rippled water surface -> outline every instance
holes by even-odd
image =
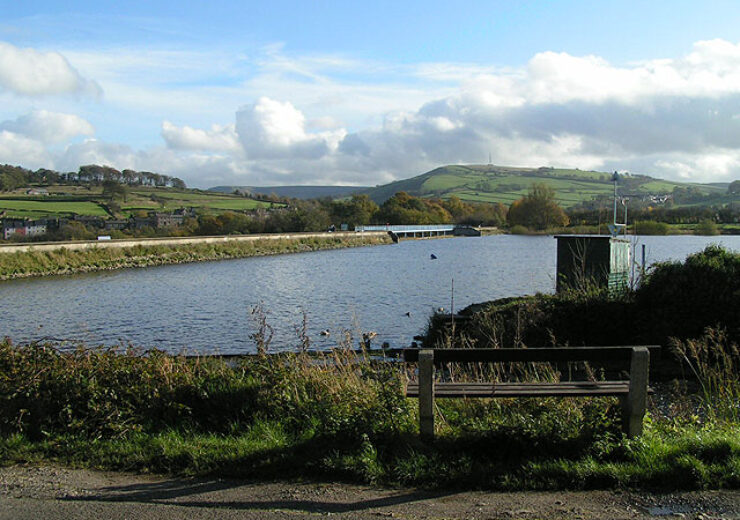
[[[131,343],[145,348],[156,347],[172,351],[216,351],[227,353],[253,351],[251,308],[261,303],[275,332],[272,348],[289,350],[298,344],[296,328],[300,328],[305,314],[310,338],[316,347],[332,345],[344,330],[377,332],[376,343],[387,341],[393,346],[408,346],[414,335],[423,331],[429,315],[438,308],[453,309],[500,297],[554,291],[557,243],[553,237],[499,236],[411,241],[393,245],[115,271],[74,276],[0,282],[0,334],[21,343],[46,337],[81,340],[89,344]],[[711,243],[720,243],[733,250],[740,251],[740,237],[710,237],[674,236],[670,237],[636,237],[637,260],[641,258],[641,247],[644,243],[648,263],[668,259],[681,259]],[[330,336],[321,336],[318,332],[329,329]]]

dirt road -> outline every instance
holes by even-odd
[[[364,519],[393,518],[414,520],[455,519],[638,519],[667,517],[740,519],[740,491],[677,493],[666,495],[626,492],[536,492],[506,493],[425,491],[404,489],[384,489],[335,483],[302,483],[288,482],[256,483],[212,478],[185,479],[49,467],[15,466],[0,469],[0,520],[113,519],[297,519],[330,516],[341,519]]]

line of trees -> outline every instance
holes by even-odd
[[[346,224],[350,230],[360,225],[375,224],[421,224],[452,223],[472,225],[501,226],[506,223],[506,206],[500,204],[466,203],[455,197],[445,200],[418,198],[403,192],[399,192],[379,206],[366,195],[355,195],[345,200],[318,199],[310,200],[290,199],[288,207],[250,214],[227,212],[217,215],[203,215],[185,225],[190,227],[184,232],[199,235],[310,231],[324,231],[332,225],[338,228],[342,224]]]
[[[668,224],[697,224],[708,220],[719,224],[740,223],[740,202],[731,202],[723,206],[683,206],[679,207],[671,206],[649,206],[630,201],[628,208],[628,217],[630,222],[641,221],[649,221],[662,222]],[[572,209],[568,212],[572,222],[585,225],[597,225],[611,222],[613,210],[611,204],[604,204],[601,208],[593,209]],[[619,211],[624,211],[622,206]]]
[[[185,182],[179,178],[147,171],[138,171],[127,169],[120,171],[109,166],[95,164],[80,166],[77,172],[60,172],[43,168],[34,171],[20,167],[5,164],[0,166],[0,191],[8,191],[33,184],[85,184],[100,185],[106,182],[115,182],[120,184],[178,188],[182,189],[186,188]]]

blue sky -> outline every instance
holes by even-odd
[[[497,165],[558,166],[631,171],[679,180],[730,181],[740,176],[740,2],[587,2],[581,1],[397,2],[219,2],[108,2],[0,1],[0,162],[71,171],[88,162],[182,176],[190,186],[294,184],[378,184],[415,175],[444,163],[486,163],[489,153]]]

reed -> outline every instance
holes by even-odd
[[[726,331],[721,328],[708,327],[702,337],[696,339],[672,340],[672,347],[699,384],[701,390],[699,394],[702,414],[714,421],[735,423],[740,422],[740,381],[737,370],[740,363],[740,350],[736,344],[728,339]]]

